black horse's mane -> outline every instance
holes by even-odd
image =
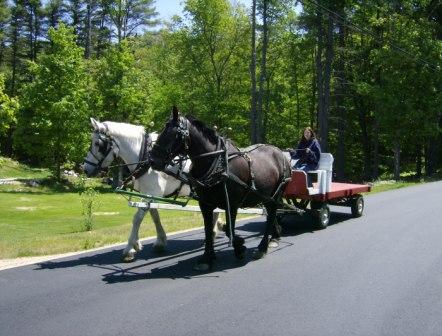
[[[212,129],[207,126],[201,121],[197,119],[194,116],[190,115],[186,115],[185,117],[187,118],[192,125],[212,142],[216,144],[218,140],[218,135],[216,131]]]

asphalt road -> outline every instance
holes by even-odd
[[[193,271],[192,266],[201,252],[201,231],[177,235],[170,240],[168,253],[158,256],[150,252],[151,242],[147,242],[138,262],[130,264],[118,263],[122,250],[111,249],[24,267],[0,271],[0,336],[65,335],[261,335],[334,335],[338,336],[355,335],[408,335],[413,336],[442,335],[442,181],[366,196],[364,217],[353,219],[346,208],[332,208],[332,225],[325,230],[315,231],[307,219],[286,218],[281,246],[259,261],[251,260],[252,248],[258,245],[262,219],[241,223],[239,233],[247,238],[248,256],[244,263],[236,262],[225,238],[217,240],[217,264],[212,272],[201,274]]]

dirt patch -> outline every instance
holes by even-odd
[[[34,207],[16,207],[15,209],[19,211],[34,211],[38,208]]]
[[[94,212],[93,215],[98,216],[111,216],[118,215],[121,213],[117,212]]]

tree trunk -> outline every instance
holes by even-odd
[[[372,144],[373,148],[372,161],[372,172],[371,176],[372,180],[374,180],[378,179],[379,175],[379,121],[377,117],[375,117],[374,120],[373,125]]]
[[[6,49],[6,45],[3,39],[0,43],[0,68],[3,65],[4,61],[4,54]]]
[[[310,108],[310,127],[315,128],[315,122],[318,118],[315,118],[315,110],[316,104],[317,98],[316,100],[317,84],[317,74],[315,65],[316,57],[315,51],[313,49],[312,62],[312,80],[311,87]]]
[[[270,77],[269,75],[266,79],[265,101],[265,108],[263,116],[263,130],[262,135],[263,133],[262,139],[262,143],[266,143],[267,134],[268,126],[268,119],[270,112]]]
[[[122,20],[123,20],[122,15],[123,10],[122,5],[122,0],[119,0],[118,3],[118,11],[117,16],[115,22],[116,22],[117,32],[118,44],[120,44],[123,38],[123,33],[122,28],[123,30],[122,23],[123,25]]]
[[[261,68],[259,83],[258,108],[257,109],[257,123],[258,127],[257,132],[257,142],[260,143],[263,141],[263,108],[264,92],[265,90],[264,86],[266,82],[266,75],[267,77],[266,68],[266,64],[268,41],[268,29],[267,20],[268,0],[263,0],[263,11],[262,15],[263,21],[263,40],[262,45]]]
[[[291,54],[293,55],[292,68],[292,90],[294,90],[296,102],[296,120],[297,121],[292,124],[299,130],[301,126],[300,125],[300,114],[301,114],[300,110],[299,89],[299,80],[297,60],[296,61],[295,54],[297,53],[297,49],[294,42],[293,42],[291,50]],[[290,122],[292,122],[293,118],[292,109],[290,109],[289,118]]]
[[[394,156],[394,179],[397,181],[401,180],[400,179],[400,145],[399,140],[396,140],[394,144],[394,150],[393,148]]]
[[[339,48],[341,50],[341,54],[337,56],[336,67],[337,83],[335,92],[336,96],[337,120],[337,138],[336,173],[336,177],[337,181],[344,181],[346,176],[345,169],[345,139],[346,117],[346,109],[344,105],[344,95],[346,94],[345,83],[346,75],[345,77],[344,55],[343,51],[345,47],[345,28],[343,24],[339,22],[339,30],[338,34]]]
[[[419,144],[417,144],[416,147],[416,176],[417,178],[421,178],[422,176],[422,146]]]
[[[13,27],[12,44],[12,54],[11,65],[12,69],[11,88],[11,96],[15,96],[16,94],[16,83],[17,79],[18,63],[19,63],[18,56],[18,45],[19,33],[18,22],[15,22],[16,25]]]
[[[92,26],[91,28],[92,22],[92,6],[91,1],[93,0],[88,0],[87,2],[86,13],[86,17],[85,38],[85,59],[89,59],[91,55],[91,36]]]
[[[35,14],[34,19],[34,42],[32,60],[35,61],[37,60],[37,56],[39,51],[39,46],[38,39],[41,33],[40,29],[41,25],[40,19],[41,20],[42,19],[39,13],[37,8]]]
[[[328,152],[328,123],[330,111],[329,112],[330,100],[330,92],[331,70],[333,58],[333,21],[331,16],[329,16],[328,21],[326,39],[326,45],[325,62],[323,82],[324,87],[323,90],[323,103],[322,114],[319,119],[320,137],[322,141],[321,145],[323,152]]]
[[[435,173],[438,166],[440,162],[440,151],[441,153],[440,147],[442,144],[442,135],[440,134],[429,138],[426,146],[425,159],[425,172],[426,176],[431,177]],[[440,129],[442,128],[442,112],[439,116],[438,124]]]
[[[15,129],[15,127],[11,126],[7,131],[7,133],[3,142],[2,143],[3,147],[2,145],[3,154],[9,157],[11,157],[13,154],[13,136]]]
[[[383,112],[383,106],[379,106],[379,104],[375,104],[375,110],[373,124],[372,145],[373,145],[372,168],[372,172],[371,174],[372,180],[377,180],[379,176],[379,130],[380,124],[378,116]],[[383,46],[383,28],[379,26],[375,27],[375,31],[377,38],[375,42],[375,48],[381,50]],[[375,74],[375,81],[378,87],[383,87],[382,74],[382,69],[379,67]],[[380,20],[381,15],[378,9],[376,15],[377,20]]]
[[[370,141],[369,136],[365,111],[364,106],[356,101],[356,108],[358,112],[358,120],[360,125],[362,138],[363,152],[363,158],[364,156],[363,162],[364,166],[363,167],[363,177],[365,181],[370,180],[371,176],[370,171],[371,164],[371,160]]]
[[[316,67],[316,78],[317,100],[317,122],[319,129],[319,139],[322,146],[321,130],[322,122],[321,117],[322,119],[324,113],[323,98],[323,66],[322,62],[323,44],[323,36],[322,17],[322,13],[319,9],[316,15],[317,37]]]
[[[299,88],[298,79],[298,75],[296,67],[295,66],[294,77],[294,86],[296,98],[296,126],[299,131],[300,127],[300,112],[301,108],[300,107]]]
[[[251,18],[252,22],[251,33],[251,60],[250,65],[251,87],[251,99],[250,122],[250,127],[251,143],[253,144],[257,143],[257,113],[256,90],[256,0],[252,0],[252,11]]]

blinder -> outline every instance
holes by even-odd
[[[94,167],[94,169],[91,173],[92,176],[96,174],[103,169],[102,165],[113,149],[113,142],[111,138],[105,134],[98,131],[94,131],[98,136],[98,140],[96,140],[94,144],[98,147],[98,151],[102,156],[102,158],[98,158],[92,151],[92,143],[89,149],[89,153],[91,154],[93,158],[97,160],[97,162],[93,162],[86,159],[85,158],[84,162]]]
[[[154,145],[152,150],[152,154],[162,160],[164,166],[171,162],[173,158],[179,154],[180,150],[184,147],[184,152],[180,154],[187,154],[189,146],[190,137],[189,135],[188,120],[180,116],[178,119],[178,124],[176,128],[175,138],[173,142],[166,141],[171,144],[170,146],[164,145],[162,139],[157,140],[156,144]],[[174,127],[175,120],[172,120],[166,123],[166,128],[170,128]]]

